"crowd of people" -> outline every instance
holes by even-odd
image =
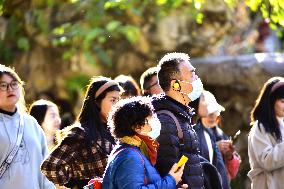
[[[231,139],[221,130],[221,115],[225,108],[219,104],[212,93],[204,89],[201,79],[196,74],[187,54],[183,53],[169,53],[162,57],[156,67],[149,68],[140,76],[140,87],[131,76],[120,75],[114,79],[101,76],[95,76],[91,78],[87,88],[80,112],[74,122],[63,128],[60,113],[60,107],[50,99],[40,99],[32,103],[27,112],[24,97],[24,83],[14,69],[0,64],[0,188],[20,188],[43,189],[65,188],[80,189],[87,185],[90,180],[96,177],[102,178],[102,189],[145,188],[170,189],[179,188],[202,189],[230,189],[230,181],[236,177],[241,161]],[[252,127],[248,137],[248,152],[251,169],[248,174],[253,189],[281,188],[284,183],[281,178],[284,174],[282,153],[284,149],[282,138],[284,131],[284,77],[273,77],[266,82],[261,90],[251,114],[251,123]],[[186,156],[189,160],[181,165],[177,163],[182,156]]]

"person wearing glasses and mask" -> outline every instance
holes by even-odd
[[[46,141],[43,131],[34,118],[26,113],[26,109],[25,105],[24,96],[23,82],[15,71],[10,68],[0,64],[0,188],[7,189],[19,188],[40,189],[55,189],[55,187],[40,171],[40,166],[48,152]]]

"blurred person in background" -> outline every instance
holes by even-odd
[[[241,160],[236,152],[232,142],[229,138],[222,130],[219,126],[221,117],[220,113],[226,109],[219,104],[213,94],[208,91],[203,91],[199,99],[199,105],[197,110],[199,118],[195,127],[194,127],[199,137],[201,148],[201,154],[212,163],[216,166],[218,170],[222,177],[223,188],[229,188],[229,182],[231,179],[236,177]]]
[[[4,189],[26,188],[33,189],[55,189],[55,187],[40,171],[40,166],[48,152],[45,136],[43,131],[34,118],[26,113],[26,107],[25,107],[23,82],[15,71],[10,68],[0,64],[0,187]]]
[[[110,127],[113,135],[119,142],[110,155],[108,165],[105,172],[103,182],[103,188],[108,189],[142,188],[171,189],[176,189],[176,185],[181,181],[184,165],[176,171],[176,164],[170,165],[171,167],[169,173],[162,178],[154,167],[156,161],[158,144],[155,140],[160,134],[161,125],[159,121],[149,98],[143,97],[133,97],[135,98],[125,99],[118,102],[113,110],[110,114],[108,121]],[[185,184],[183,188],[188,188]]]
[[[122,94],[122,98],[128,98],[136,96],[140,96],[141,95],[141,91],[138,84],[137,83],[134,79],[133,77],[124,75],[118,75],[114,80],[119,83],[119,84],[124,90],[124,92]]]
[[[54,149],[44,162],[41,167],[42,172],[52,181],[57,184],[62,186],[63,185],[70,188],[83,188],[88,182],[91,179],[95,176],[102,177],[105,168],[107,164],[107,159],[115,143],[115,141],[107,127],[107,117],[111,108],[120,98],[120,94],[122,90],[117,82],[105,77],[99,76],[91,79],[87,89],[82,107],[77,119],[77,123],[64,129],[65,134],[63,140]]]
[[[41,99],[32,103],[32,104],[29,109],[29,114],[34,117],[42,128],[45,134],[47,142],[48,148],[51,151],[56,144],[55,136],[57,130],[58,132],[60,128],[61,118],[60,118],[58,106],[54,103],[48,100],[45,100]]]
[[[276,189],[283,188],[284,182],[284,144],[283,140],[284,132],[284,77],[272,77],[263,86],[251,112],[251,123],[252,127],[248,137],[248,153],[250,166],[251,170],[249,171],[248,175],[251,180],[251,189]]]
[[[157,95],[163,93],[163,91],[159,84],[158,80],[157,71],[157,67],[152,67],[143,72],[140,78],[140,84],[143,97],[144,96],[151,96],[157,94]]]
[[[50,90],[48,90],[40,92],[37,99],[41,99],[50,101],[56,104],[58,107],[61,119],[60,130],[64,128],[73,124],[75,120],[75,114],[74,114],[72,106],[68,100],[63,98],[55,98],[55,95],[51,92],[51,88]],[[75,92],[73,95],[75,98],[75,102],[77,98],[77,96]]]

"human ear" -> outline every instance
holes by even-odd
[[[178,80],[172,80],[171,83],[171,85],[174,91],[180,91],[181,89],[181,88],[180,84]]]

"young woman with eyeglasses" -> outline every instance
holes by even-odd
[[[47,147],[45,137],[43,131],[33,117],[27,114],[24,101],[24,95],[23,82],[14,70],[10,68],[0,64],[0,188],[19,188],[42,189],[54,189],[55,187],[40,171],[40,166],[42,162],[47,154]]]

